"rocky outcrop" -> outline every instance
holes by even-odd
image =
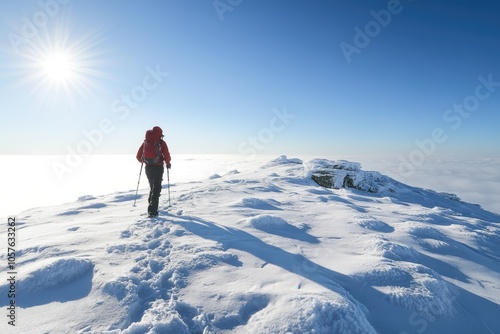
[[[395,192],[393,180],[377,172],[371,171],[363,171],[359,163],[340,160],[335,161],[323,159],[314,159],[307,163],[306,167],[306,171],[309,177],[313,179],[318,185],[328,188],[340,189],[341,188],[352,188],[373,193],[378,193]]]

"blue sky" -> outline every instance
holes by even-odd
[[[193,0],[157,1],[38,0],[0,2],[0,114],[0,154],[67,154],[72,150],[87,153],[135,153],[147,129],[157,125],[163,127],[172,153],[285,154],[378,154],[408,157],[418,149],[426,154],[475,154],[498,155],[500,114],[500,24],[498,20],[500,5],[497,1],[411,1],[243,0],[197,1]],[[454,105],[466,103],[468,110],[453,111]],[[65,54],[64,60],[56,57],[49,69],[47,63],[56,54]],[[436,129],[440,130],[438,138],[432,136]]]

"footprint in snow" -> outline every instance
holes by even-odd
[[[126,231],[122,231],[120,235],[120,238],[130,238],[131,234],[132,233],[128,230],[124,230]]]

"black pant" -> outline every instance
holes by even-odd
[[[162,188],[162,182],[164,170],[163,166],[146,165],[145,171],[149,182],[150,188],[149,198],[148,203],[149,203],[148,208],[148,214],[156,216],[158,212],[159,199]]]

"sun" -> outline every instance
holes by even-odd
[[[38,28],[35,35],[28,39],[18,47],[12,55],[12,62],[9,66],[16,77],[19,88],[25,94],[27,103],[33,103],[33,110],[37,112],[46,112],[50,114],[72,115],[86,109],[89,104],[99,100],[104,93],[103,86],[111,78],[107,67],[109,63],[108,50],[104,43],[104,31],[97,29],[76,29],[68,13],[59,16],[48,24]]]
[[[56,51],[49,54],[45,55],[41,61],[41,70],[43,75],[46,80],[54,84],[67,84],[75,78],[77,74],[77,64],[74,60],[74,58],[66,52],[62,51]]]
[[[109,75],[101,70],[107,62],[105,56],[106,52],[102,48],[102,36],[99,32],[84,34],[71,34],[72,30],[62,24],[51,29],[40,30],[37,38],[23,49],[18,58],[19,62],[14,65],[18,72],[20,85],[31,90],[28,94],[39,107],[52,112],[64,112],[81,110],[83,102],[95,100],[97,93],[101,92],[102,79],[108,79]]]

